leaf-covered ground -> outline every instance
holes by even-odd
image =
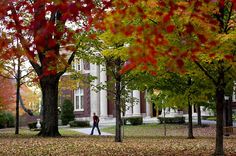
[[[35,136],[36,132],[25,130],[21,130],[21,135],[15,136],[13,130],[7,131],[9,130],[4,131],[0,130],[0,155],[9,156],[15,155],[20,156],[35,156],[33,155],[42,156],[49,155],[56,156],[75,156],[92,155],[105,156],[109,155],[116,156],[137,156],[144,155],[142,156],[171,155],[187,156],[192,155],[210,155],[214,152],[215,142],[214,137],[210,136],[196,137],[196,139],[190,140],[183,136],[170,136],[166,137],[160,136],[135,136],[125,137],[122,143],[114,143],[114,137],[110,136],[109,137],[101,136],[89,136],[83,135],[73,132],[66,130],[60,131],[63,137],[57,138],[41,138]],[[236,155],[236,136],[232,136],[225,138],[224,142],[226,155]]]

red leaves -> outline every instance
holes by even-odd
[[[172,33],[174,31],[175,27],[174,25],[169,25],[166,27],[166,31],[169,33]]]
[[[212,0],[204,0],[205,3],[208,3]]]
[[[184,30],[188,33],[192,33],[194,30],[194,28],[192,24],[190,23],[189,23],[185,25],[186,30]]]
[[[233,60],[234,59],[234,55],[230,54],[226,55],[223,57],[228,60]]]
[[[233,5],[233,9],[236,10],[236,0],[231,0]]]
[[[171,15],[169,14],[165,15],[163,18],[163,22],[166,23],[170,21],[170,19]]]
[[[220,0],[219,3],[219,7],[222,8],[223,8],[225,4],[225,0]]]
[[[129,0],[129,2],[133,3],[133,4],[137,2],[139,0]]]
[[[48,47],[50,48],[54,48],[55,47],[57,43],[55,39],[50,39],[48,42]]]
[[[182,59],[178,58],[176,61],[177,67],[180,69],[182,69],[184,65],[184,61]]]
[[[201,43],[206,43],[207,39],[204,35],[201,34],[197,34],[198,37]]]

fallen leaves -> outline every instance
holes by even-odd
[[[175,155],[179,156],[188,155],[200,155],[204,156],[207,155],[211,155],[214,151],[215,140],[213,136],[196,137],[196,139],[188,139],[184,136],[170,136],[166,137],[160,136],[138,136],[126,137],[122,143],[118,143],[114,142],[114,137],[97,136],[73,135],[57,138],[46,138],[36,137],[32,134],[16,136],[14,135],[14,131],[9,132],[3,132],[5,133],[0,132],[0,155],[14,155],[33,156],[40,155],[63,156],[77,156],[92,155],[101,156],[105,155],[120,156],[139,156],[143,155],[147,156],[152,155]],[[225,151],[226,155],[235,155],[236,153],[235,147],[236,143],[235,135],[234,137],[229,137],[225,139]],[[211,135],[214,134],[214,130],[211,126],[206,128],[194,128],[197,129],[196,133],[205,132],[200,130],[206,129],[206,131],[212,128]],[[176,129],[176,131],[180,131],[178,134],[185,131],[185,127],[179,126],[174,126],[170,129]],[[146,133],[151,133],[151,129],[150,131],[146,131]]]

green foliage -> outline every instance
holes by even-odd
[[[142,125],[143,123],[143,117],[142,116],[139,116],[135,117],[125,117],[123,118],[125,126],[127,123],[128,122],[132,125]]]
[[[0,112],[0,128],[14,127],[14,115],[13,117],[12,113],[3,111],[4,112]]]
[[[232,118],[235,122],[236,120],[236,113],[234,113]]]
[[[90,125],[89,121],[70,121],[69,123],[70,127],[90,127]]]
[[[160,123],[164,123],[165,120],[165,123],[176,123],[180,124],[185,123],[185,117],[164,117],[166,118],[162,117],[158,117],[158,118],[160,121]]]
[[[208,120],[216,121],[216,116],[209,116],[205,119]]]
[[[67,99],[65,99],[62,105],[61,116],[62,124],[65,125],[69,123],[69,121],[73,121],[74,119],[74,114],[73,109],[74,111],[73,105],[71,101]]]

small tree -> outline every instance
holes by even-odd
[[[74,111],[73,105],[71,101],[67,99],[65,99],[62,105],[61,116],[62,124],[65,125],[66,125],[70,122],[68,121],[73,121],[74,119],[74,114],[73,109]]]

